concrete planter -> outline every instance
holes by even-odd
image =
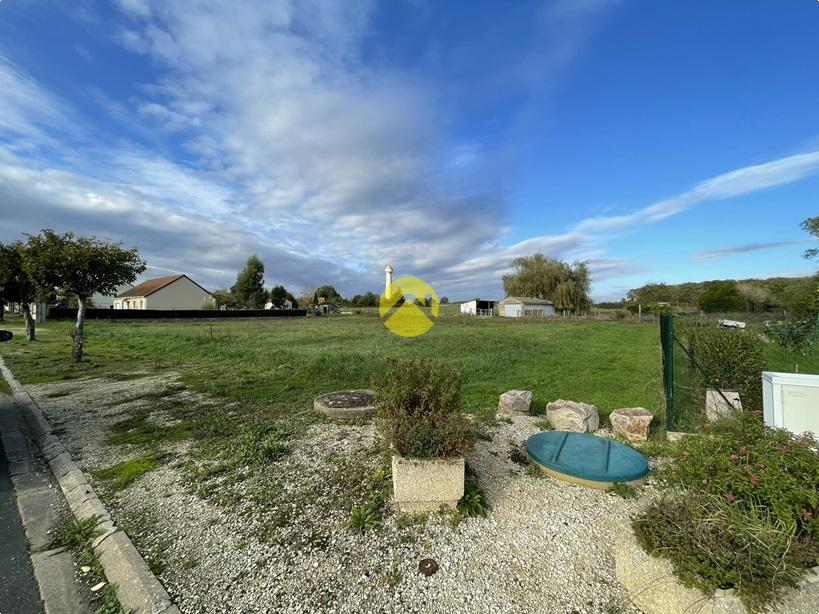
[[[398,511],[410,513],[436,511],[443,505],[454,509],[464,493],[464,479],[465,465],[463,457],[445,460],[441,459],[413,459],[392,455],[392,471],[394,503]]]
[[[620,527],[615,544],[615,554],[616,576],[627,592],[632,602],[646,614],[689,614],[694,611],[703,614],[746,614],[747,611],[733,590],[717,590],[713,595],[705,595],[699,590],[683,586],[673,573],[672,564],[666,559],[651,556],[640,547],[630,527]],[[800,586],[784,593],[781,601],[768,611],[780,614],[816,614],[819,610],[819,566],[805,572]]]

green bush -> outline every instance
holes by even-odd
[[[766,327],[766,334],[770,339],[789,351],[805,353],[809,350],[814,337],[815,327],[815,322],[806,320],[784,320],[786,321],[775,322]]]
[[[697,302],[701,310],[707,313],[722,312],[731,312],[744,311],[746,308],[746,302],[739,291],[736,282],[732,280],[708,282],[705,289],[698,297]]]
[[[819,559],[819,542],[798,533],[797,524],[791,519],[780,519],[766,507],[759,505],[739,505],[729,502],[725,497],[701,492],[695,492],[659,500],[650,506],[632,525],[640,545],[652,555],[666,557],[671,561],[676,574],[686,586],[698,588],[709,594],[718,588],[735,588],[740,599],[750,611],[760,611],[773,601],[782,589],[796,585],[803,571]]]
[[[707,374],[711,384],[722,389],[736,389],[740,394],[744,409],[760,409],[762,405],[761,392],[761,373],[765,367],[763,355],[763,342],[757,334],[751,331],[720,328],[712,326],[689,326],[684,328],[683,339],[688,346],[696,362]],[[692,379],[702,399],[709,384],[699,371],[692,366]]]
[[[765,426],[758,415],[748,412],[739,412],[735,418],[721,421],[707,427],[701,434],[686,437],[680,444],[670,449],[671,461],[662,468],[661,477],[672,487],[706,492],[741,505],[762,506],[770,510],[773,517],[783,523],[795,523],[799,531],[819,538],[819,455],[815,452],[817,441],[809,436],[796,438],[786,431]]]
[[[403,456],[415,458],[451,458],[461,456],[473,445],[474,435],[470,423],[460,411],[461,395],[460,380],[457,373],[446,365],[424,360],[401,361],[389,360],[385,374],[374,381],[375,396],[374,400],[379,426],[397,452]]]

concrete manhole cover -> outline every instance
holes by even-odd
[[[373,390],[361,389],[359,390],[348,390],[331,392],[317,397],[314,401],[314,409],[321,412],[330,417],[338,419],[355,419],[371,417],[375,410],[372,404],[374,394]]]

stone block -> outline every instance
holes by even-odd
[[[392,471],[394,498],[395,505],[401,512],[425,512],[438,510],[442,505],[454,509],[464,493],[464,479],[465,463],[463,457],[445,460],[441,459],[417,459],[405,458],[399,455],[392,455]]]
[[[722,394],[717,389],[707,389],[705,397],[705,404],[706,420],[709,422],[715,422],[732,416],[735,411],[743,410],[739,392],[731,390],[721,390]],[[726,398],[730,403],[726,402]]]
[[[599,428],[599,414],[596,406],[580,402],[561,400],[556,400],[548,404],[546,409],[547,417],[554,430],[561,431],[586,432],[592,433]]]
[[[529,414],[532,400],[532,392],[525,390],[510,390],[500,395],[498,411],[505,414]]]
[[[623,408],[612,411],[609,418],[614,434],[624,437],[630,442],[645,441],[648,439],[650,424],[653,419],[653,414],[649,411],[643,408]]]

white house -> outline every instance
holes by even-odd
[[[130,283],[119,286],[111,295],[104,295],[100,293],[96,293],[90,298],[94,308],[98,308],[107,309],[112,307],[116,297],[126,292],[134,286]]]
[[[114,300],[114,309],[129,309],[182,310],[201,309],[203,305],[214,300],[213,295],[184,274],[180,274],[159,278],[149,279],[118,295]]]
[[[543,317],[555,315],[555,309],[553,303],[547,300],[535,298],[509,296],[498,302],[498,309],[500,317]]]
[[[288,309],[288,310],[293,308],[292,301],[285,298],[283,301],[283,307],[280,309]],[[267,310],[274,309],[273,302],[268,300],[265,304],[263,308]]]
[[[497,301],[489,300],[482,300],[477,298],[470,301],[467,301],[460,304],[460,312],[462,315],[485,316],[490,316],[494,315],[494,308]]]

